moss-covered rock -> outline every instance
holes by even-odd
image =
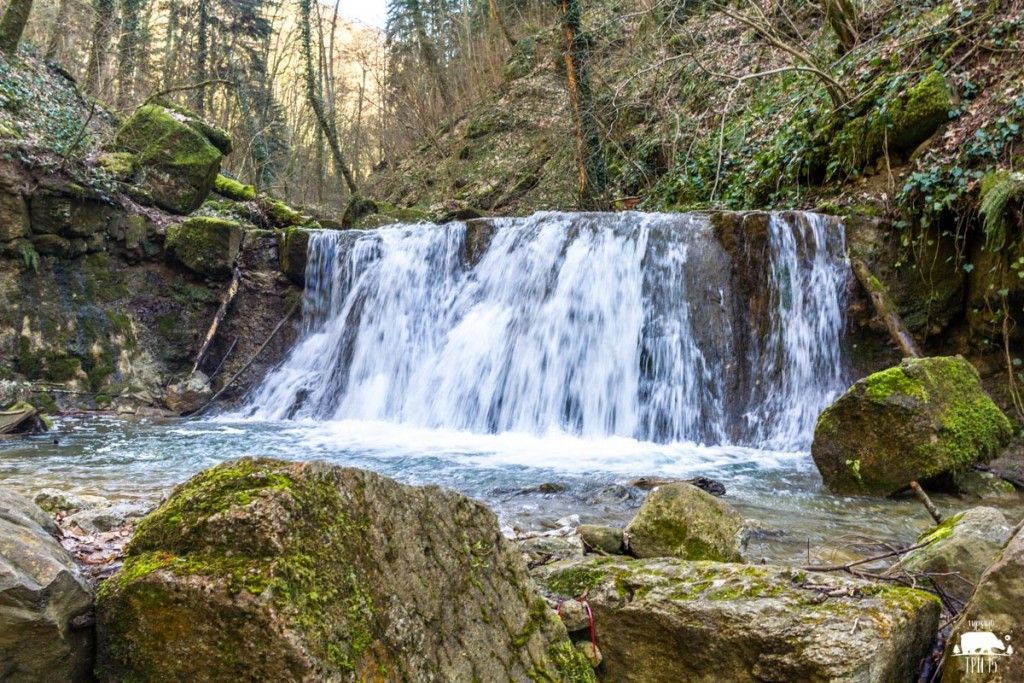
[[[188,680],[198,671],[208,680],[593,680],[593,671],[573,648],[560,621],[530,586],[524,566],[499,531],[495,516],[479,503],[435,487],[411,488],[370,472],[326,465],[246,458],[213,468],[194,477],[137,526],[121,570],[102,586],[98,599],[98,671],[101,681]]]
[[[927,574],[943,593],[963,603],[967,602],[983,572],[994,562],[1012,532],[1012,527],[1001,512],[991,507],[976,507],[949,517],[941,524],[923,533],[917,542],[929,544],[903,556],[889,571],[890,575],[913,574]]]
[[[378,205],[371,199],[364,197],[354,196],[349,200],[342,217],[341,222],[343,227],[354,227],[360,220],[378,213]]]
[[[215,180],[214,187],[214,191],[218,194],[229,199],[240,202],[251,201],[256,200],[256,192],[254,186],[244,184],[232,178],[230,178],[222,174],[218,174]]]
[[[582,524],[576,529],[587,551],[603,554],[614,555],[623,553],[623,529],[604,525]]]
[[[305,283],[305,271],[307,259],[307,252],[310,234],[308,230],[297,228],[290,228],[280,234],[278,250],[281,272],[287,276],[294,284],[301,286]]]
[[[187,214],[199,207],[212,189],[219,170],[222,154],[220,149],[191,123],[189,118],[177,111],[155,104],[147,104],[137,109],[125,122],[117,132],[114,142],[115,151],[134,154],[138,170],[138,182],[158,206],[174,213]]]
[[[741,561],[743,519],[731,506],[689,484],[674,483],[659,487],[650,493],[634,518],[625,529],[624,536],[628,549],[638,557],[674,557],[693,560]]]
[[[241,245],[242,231],[240,224],[231,221],[208,217],[195,216],[167,229],[165,244],[165,250],[180,263],[197,274],[213,278],[224,279],[230,276]]]
[[[602,681],[727,681],[734,683],[774,681],[902,681],[914,678],[919,660],[928,653],[940,617],[939,599],[921,591],[864,581],[833,574],[813,574],[786,567],[659,559],[590,558],[543,566],[533,573],[542,587],[563,599],[584,593],[593,613],[597,641],[603,655]]]
[[[981,388],[977,371],[961,357],[906,359],[898,366],[871,375],[859,381],[823,412],[818,421],[812,446],[812,456],[828,488],[834,492],[888,495],[907,487],[912,480],[924,481],[932,478],[965,470],[975,463],[994,457],[1012,435],[1011,423]]]
[[[124,181],[128,181],[133,175],[136,169],[136,162],[135,155],[129,152],[110,152],[101,154],[97,159],[97,165],[117,180]]]

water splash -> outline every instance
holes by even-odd
[[[540,214],[525,219],[496,219],[488,225],[490,244],[476,262],[466,257],[467,224],[401,226],[371,231],[316,231],[310,238],[302,337],[285,362],[265,379],[241,412],[257,419],[371,420],[479,432],[569,433],[589,437],[613,436],[660,442],[686,441],[793,449],[807,446],[817,414],[842,386],[843,296],[848,275],[840,224],[812,213],[770,216],[766,258],[760,261],[766,292],[746,291],[741,282],[751,280],[721,244],[705,214]]]

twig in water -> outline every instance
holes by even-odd
[[[917,481],[911,481],[910,486],[916,496],[925,507],[933,519],[937,524],[942,524],[943,518],[939,511]]]

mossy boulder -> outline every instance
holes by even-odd
[[[940,524],[922,534],[916,542],[928,544],[903,556],[887,573],[897,576],[904,574],[928,574],[937,587],[945,594],[963,603],[967,602],[983,572],[995,561],[1012,532],[1012,527],[1000,511],[990,507],[976,507],[949,517]]]
[[[235,222],[212,217],[196,216],[168,228],[165,241],[165,250],[180,263],[197,274],[216,279],[225,279],[230,277],[239,252],[243,232],[241,226]]]
[[[830,142],[833,152],[842,162],[843,167],[857,170],[869,165],[887,152],[906,155],[936,132],[939,127],[949,119],[949,113],[954,107],[950,88],[942,74],[938,72],[931,72],[923,77],[918,83],[902,93],[881,102],[878,108],[864,115],[845,122],[833,136]]]
[[[166,502],[140,522],[128,546],[123,568],[100,588],[97,604],[99,642],[97,671],[101,681],[192,680],[198,673],[207,680],[593,680],[593,671],[573,648],[559,619],[532,588],[522,562],[500,532],[495,516],[479,503],[436,487],[411,488],[370,472],[327,465],[246,458],[206,470],[175,490]]]
[[[880,682],[913,680],[920,660],[929,652],[942,609],[937,598],[924,592],[886,584],[878,584],[835,574],[813,574],[787,567],[662,559],[589,558],[544,566],[533,572],[540,586],[562,600],[584,594],[593,612],[596,640],[603,654],[602,681],[727,681],[734,683],[774,681],[839,681]]]
[[[1010,422],[981,387],[977,371],[962,356],[905,359],[900,365],[871,375],[857,382],[819,417],[812,445],[812,456],[828,488],[834,492],[890,495],[907,487],[912,480],[923,481],[964,471],[973,464],[996,456],[1013,434]]]
[[[222,150],[204,134],[194,120],[176,110],[155,104],[147,104],[138,108],[117,131],[114,142],[114,151],[133,154],[137,170],[137,182],[159,207],[177,214],[187,214],[199,207],[212,189],[220,168]]]
[[[612,555],[623,554],[623,530],[620,528],[602,525],[590,524],[582,524],[576,529],[586,550],[593,553]]]
[[[638,557],[675,557],[694,560],[741,561],[743,518],[728,504],[687,483],[672,483],[657,488],[650,493],[633,519],[625,529],[624,535],[627,548]]]
[[[970,600],[961,613],[947,640],[943,661],[942,683],[1012,683],[1024,680],[1024,657],[1021,652],[1024,635],[1024,573],[1024,522],[1014,529],[1014,534],[994,562],[982,575]],[[959,656],[964,654],[960,639],[966,632],[990,632],[1004,645],[1003,655],[1009,654],[1009,645],[1015,652],[1010,656],[986,657]]]

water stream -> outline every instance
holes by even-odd
[[[729,501],[764,529],[753,541],[751,557],[780,561],[839,558],[877,541],[908,542],[929,524],[917,502],[836,497],[825,492],[808,454],[816,416],[849,382],[843,355],[848,266],[840,223],[816,214],[773,214],[739,234],[725,232],[704,214],[550,214],[469,224],[402,226],[369,231],[317,231],[310,240],[302,336],[288,357],[235,410],[204,420],[132,420],[110,417],[62,418],[51,435],[0,443],[0,481],[29,492],[48,486],[150,503],[198,470],[243,454],[323,460],[375,470],[410,483],[439,483],[490,503],[508,528],[545,528],[566,515],[619,524],[627,522],[644,495],[628,483],[637,476],[709,476],[726,483]],[[970,506],[970,501],[939,497],[949,511]],[[560,484],[565,490],[547,495],[536,490],[540,483]]]

